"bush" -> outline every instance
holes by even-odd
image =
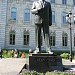
[[[3,58],[11,58],[12,57],[12,50],[2,50],[2,56]],[[24,58],[27,58],[28,57],[28,52],[26,51],[26,52],[25,51],[18,50],[19,51],[18,58],[20,58],[23,52],[24,53]],[[27,52],[27,53],[26,52]]]
[[[62,58],[69,59],[69,53],[64,53],[60,55]]]
[[[75,51],[74,54],[73,59],[75,59]]]
[[[64,53],[69,53],[69,50],[63,51],[65,50],[57,50],[53,51],[54,53],[55,54],[60,55]]]
[[[65,51],[59,51],[57,50],[52,52],[57,55],[61,55],[62,58],[68,59],[69,57],[69,50]],[[12,56],[12,50],[10,50],[2,49],[2,57],[5,58],[11,58]],[[24,54],[24,58],[27,58],[29,53],[29,50],[19,50],[18,49],[19,53],[18,57],[20,58],[22,54],[23,52]],[[75,52],[72,52],[73,57],[75,60]],[[41,50],[41,53],[46,53],[46,50]],[[33,49],[32,52],[34,51]]]
[[[19,75],[45,75],[43,73],[39,73],[35,71],[29,71],[25,69],[23,69],[21,74]]]
[[[29,71],[25,69],[24,68],[20,74],[21,75],[75,75],[75,72],[69,72],[71,71],[65,72],[63,72],[55,71],[43,73],[39,73],[35,71]]]

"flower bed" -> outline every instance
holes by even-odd
[[[62,72],[56,71],[52,72],[40,73],[39,73],[35,71],[29,71],[25,69],[24,68],[20,74],[21,75],[75,75],[75,72],[70,71]]]

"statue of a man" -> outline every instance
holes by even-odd
[[[53,25],[52,24],[52,17],[51,4],[48,2],[44,0],[37,0],[39,1],[34,1],[32,7],[32,14],[35,14],[35,32],[36,46],[36,50],[37,48],[40,52],[41,48],[41,28],[43,31],[44,37],[46,48],[46,52],[51,53],[49,54],[53,54],[53,52],[51,52],[50,42],[49,31],[49,26]]]

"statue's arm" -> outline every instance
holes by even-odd
[[[32,10],[32,14],[37,14],[38,13],[38,9],[36,7],[35,2],[33,2],[32,8],[31,12]]]

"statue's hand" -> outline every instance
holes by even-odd
[[[37,8],[37,10],[41,10],[43,8]]]
[[[39,11],[38,9],[38,13],[42,13],[43,9],[42,7]]]

